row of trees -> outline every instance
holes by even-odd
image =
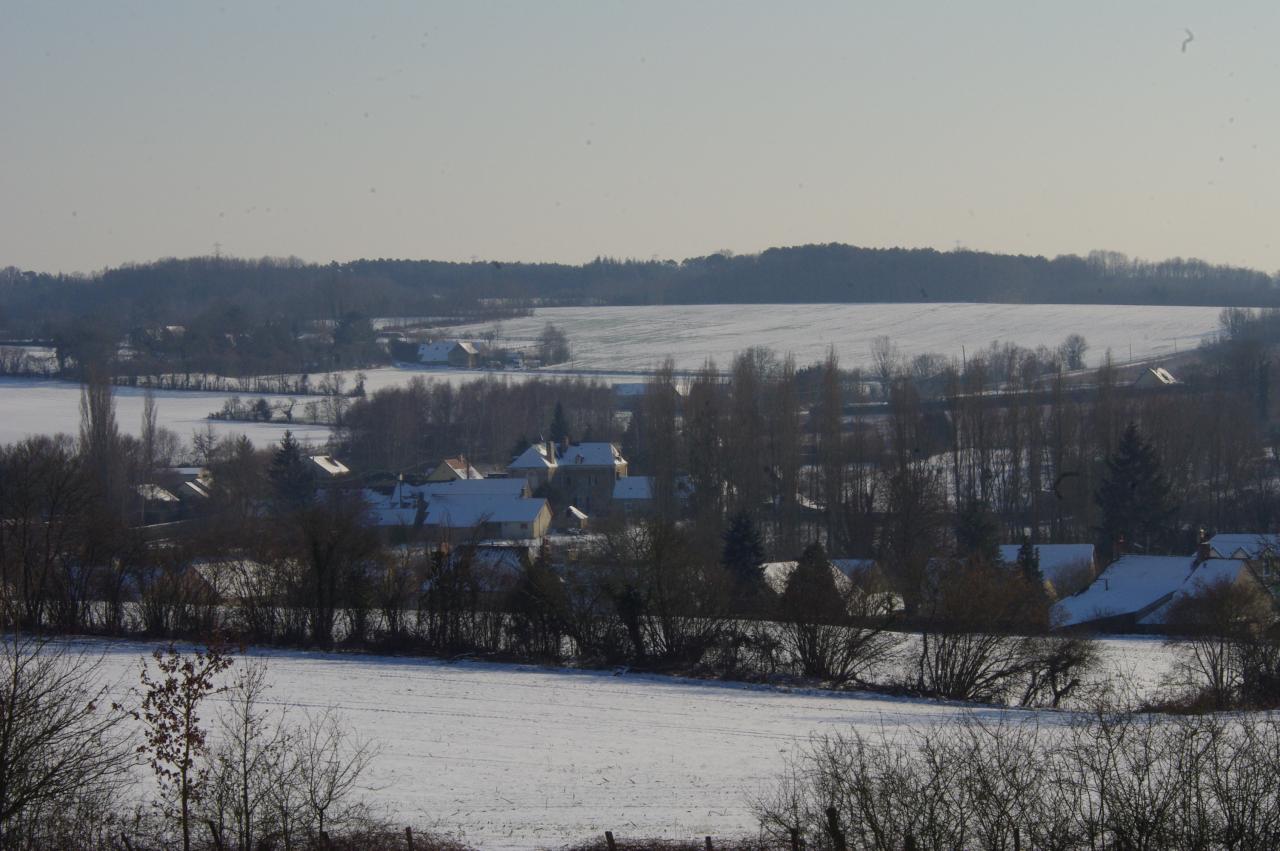
[[[1049,258],[924,249],[876,249],[837,244],[773,248],[756,255],[714,254],[680,261],[599,259],[582,265],[477,262],[463,263],[379,259],[320,265],[291,259],[202,257],[125,265],[88,276],[45,274],[0,268],[0,326],[13,330],[95,315],[131,326],[186,324],[202,314],[235,305],[257,324],[268,317],[339,320],[345,315],[485,318],[520,312],[532,303],[665,303],[979,301],[1275,306],[1274,279],[1267,273],[1179,258],[1155,263],[1130,259],[1113,251]]]
[[[967,716],[927,729],[840,732],[817,739],[774,789],[755,803],[766,836],[782,847],[800,837],[808,848],[897,850],[902,848],[1073,849],[1271,848],[1280,843],[1280,722],[1266,714],[1169,718],[1103,710],[1056,719],[1042,728],[1033,718]]]

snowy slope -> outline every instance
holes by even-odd
[[[1042,344],[1055,348],[1071,333],[1083,334],[1090,346],[1085,360],[1095,366],[1110,347],[1116,361],[1162,355],[1196,347],[1201,339],[1216,332],[1220,308],[1105,305],[1047,305],[922,303],[910,304],[706,305],[544,308],[530,316],[501,322],[502,339],[513,344],[531,344],[548,321],[554,323],[568,334],[577,368],[604,370],[648,370],[669,353],[678,369],[699,369],[708,357],[725,369],[734,354],[752,346],[768,346],[781,353],[792,352],[800,365],[822,360],[833,344],[846,368],[869,366],[872,339],[886,334],[907,357],[929,351],[960,357],[962,346],[971,352],[999,339],[1030,347]],[[457,330],[460,336],[477,334],[489,326],[477,325]]]
[[[839,695],[653,677],[476,663],[452,664],[416,659],[292,652],[266,652],[273,699],[304,710],[336,705],[359,734],[382,744],[366,793],[403,823],[439,823],[485,849],[554,846],[609,829],[621,836],[691,837],[750,833],[755,829],[747,800],[770,782],[811,736],[855,726],[870,731],[939,723],[964,710],[954,706],[857,694]],[[1159,641],[1121,639],[1106,642],[1110,670],[1151,676],[1168,667],[1169,653]],[[137,661],[150,647],[135,643],[104,644],[103,675],[129,686],[136,681]]]

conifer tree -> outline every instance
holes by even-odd
[[[1043,574],[1040,567],[1039,558],[1039,550],[1024,536],[1017,555],[1017,565],[1026,580],[1035,588],[1043,588]]]
[[[1143,439],[1135,424],[1130,423],[1124,431],[1114,453],[1107,459],[1103,482],[1095,494],[1095,500],[1101,511],[1101,548],[1110,555],[1115,543],[1122,539],[1135,543],[1145,551],[1159,545],[1168,532],[1170,521],[1176,509],[1171,496],[1169,484],[1162,471],[1160,460],[1154,448]]]
[[[549,434],[550,440],[557,444],[569,437],[569,428],[563,407],[561,402],[557,401],[554,408],[553,417],[550,425]]]
[[[268,474],[277,498],[285,507],[299,507],[308,502],[311,495],[313,483],[301,445],[293,436],[291,431],[287,430],[273,455]]]
[[[748,512],[740,510],[731,517],[729,526],[722,536],[724,543],[722,554],[722,561],[741,590],[753,590],[759,588],[763,580],[764,547],[760,533]]]

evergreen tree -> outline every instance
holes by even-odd
[[[569,428],[561,402],[557,401],[555,405],[553,416],[550,427],[549,436],[554,443],[558,444],[569,437]]]
[[[277,499],[287,507],[299,507],[310,501],[313,489],[313,482],[302,447],[290,430],[286,430],[285,434],[273,455],[268,474]]]
[[[813,542],[805,548],[795,568],[788,578],[782,597],[782,608],[784,619],[790,622],[804,622],[812,624],[827,624],[840,622],[846,613],[844,600],[835,582],[831,564],[821,543]]]
[[[749,513],[745,511],[739,511],[732,516],[728,527],[722,536],[723,541],[722,562],[740,589],[749,590],[759,589],[763,580],[764,547],[761,536]]]
[[[999,527],[996,519],[988,504],[971,495],[962,506],[958,514],[955,532],[958,557],[970,562],[993,565],[1000,561],[999,546]]]
[[[1044,580],[1039,561],[1039,550],[1024,536],[1017,555],[1017,566],[1026,580],[1035,588],[1042,588]]]
[[[1112,546],[1122,538],[1139,545],[1144,551],[1158,546],[1169,531],[1169,525],[1176,509],[1171,496],[1169,483],[1161,471],[1161,464],[1155,449],[1143,439],[1135,424],[1131,423],[1125,429],[1114,453],[1107,459],[1103,482],[1095,494],[1095,500],[1101,511],[1102,519],[1100,544],[1104,552],[1112,556]]]

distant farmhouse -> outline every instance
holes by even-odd
[[[418,360],[421,364],[448,366],[464,368],[475,368],[479,350],[471,343],[460,339],[427,343],[423,343],[418,346]]]
[[[1132,386],[1136,388],[1152,388],[1173,386],[1181,383],[1164,367],[1157,366],[1143,369],[1133,382]]]

